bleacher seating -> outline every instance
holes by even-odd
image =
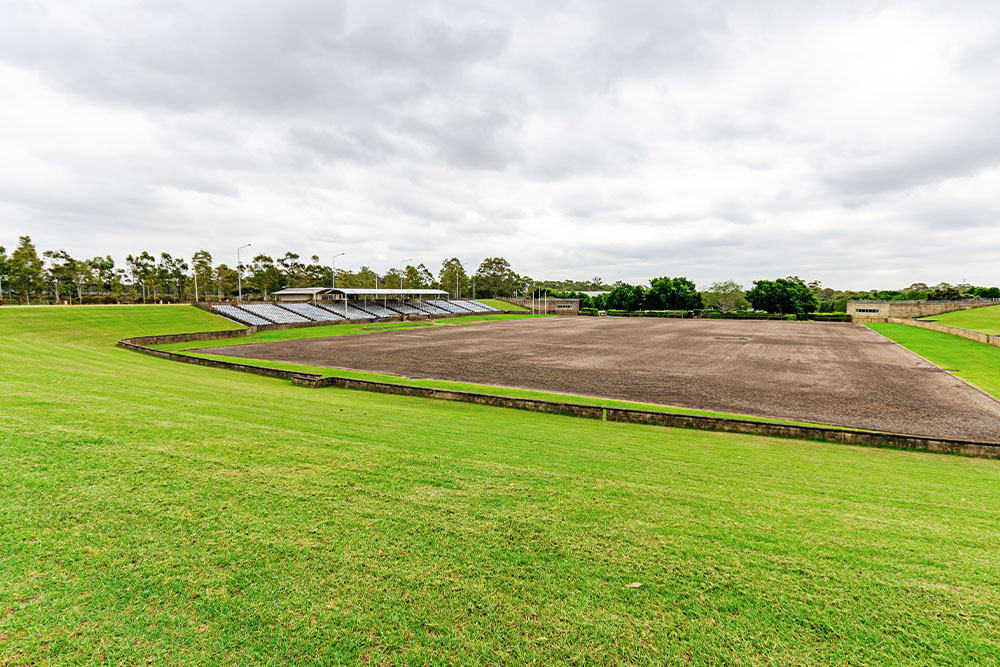
[[[244,311],[234,306],[233,305],[216,305],[212,306],[213,310],[230,319],[252,326],[259,326],[272,324],[271,321],[250,313]]]
[[[399,314],[385,306],[384,306],[382,301],[359,301],[354,304],[358,308],[366,311],[373,316],[378,318],[391,317]]]
[[[471,311],[451,301],[445,300],[428,300],[427,303],[434,305],[450,313],[459,314],[469,314]]]
[[[503,312],[501,309],[488,305],[478,301],[473,300],[469,300],[469,303],[474,304],[485,310],[485,312]]]
[[[371,314],[353,307],[342,302],[337,304],[327,303],[319,304],[319,307],[343,318],[349,320],[364,320],[371,319]]]
[[[272,304],[250,303],[239,304],[239,308],[260,317],[268,319],[275,323],[299,323],[308,322],[311,320]]]
[[[453,300],[452,303],[455,303],[474,312],[484,313],[493,312],[484,305],[472,300]]]
[[[282,307],[310,320],[318,322],[338,320],[342,318],[322,309],[307,303],[281,303]]]
[[[427,314],[423,311],[404,301],[396,300],[388,300],[383,304],[397,313],[408,314]]]
[[[432,305],[427,301],[415,300],[411,300],[406,302],[420,311],[420,312],[433,315],[450,314],[450,311],[447,311],[442,308]]]

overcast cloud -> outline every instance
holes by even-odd
[[[342,265],[387,268],[409,257],[436,268],[453,254],[474,268],[484,256],[504,255],[518,272],[538,277],[644,281],[656,275],[687,275],[702,285],[729,277],[743,281],[794,274],[838,288],[899,287],[916,280],[999,284],[1000,274],[1000,3],[983,2],[704,2],[623,1],[527,2],[150,1],[145,2],[0,0],[0,149],[0,246],[28,233],[42,249],[64,248],[77,257],[165,250],[186,257],[201,247],[231,265],[242,242],[273,255],[292,249],[305,257],[346,252]]]

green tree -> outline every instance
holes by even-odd
[[[408,289],[425,289],[432,288],[434,281],[433,276],[423,263],[415,267],[411,265],[406,266],[404,277],[404,287]]]
[[[266,299],[268,294],[282,289],[283,276],[270,256],[263,254],[258,254],[253,259],[249,269],[249,277],[245,282],[254,291],[260,294]]]
[[[31,293],[36,293],[44,287],[43,276],[44,264],[29,236],[20,236],[18,246],[12,253],[8,262],[10,280],[12,285],[23,295],[30,306]]]
[[[517,276],[506,259],[502,257],[491,257],[483,260],[475,273],[476,283],[476,295],[483,298],[488,298],[500,296],[513,296],[515,292],[515,283]]]
[[[191,263],[196,285],[197,298],[201,298],[202,294],[207,295],[212,282],[213,272],[213,258],[210,252],[202,249],[192,255]]]
[[[744,309],[748,304],[745,293],[745,288],[733,280],[726,280],[711,284],[702,294],[702,300],[705,307],[716,309],[723,313]]]
[[[49,273],[54,282],[56,302],[59,300],[60,287],[64,287],[72,300],[72,290],[76,292],[77,302],[82,303],[84,289],[88,289],[94,280],[93,270],[88,262],[75,259],[64,250],[46,251],[42,255],[50,262]]]
[[[619,310],[632,312],[641,310],[645,301],[645,289],[640,285],[635,286],[625,283],[616,285],[605,297],[604,305],[607,310]]]
[[[454,298],[459,298],[464,294],[469,295],[469,280],[464,267],[458,258],[454,257],[443,262],[439,275],[439,279],[440,289],[447,291]]]
[[[214,278],[218,299],[222,300],[225,295],[227,297],[236,295],[238,290],[238,274],[236,270],[227,266],[226,264],[220,264],[216,269]]]
[[[4,294],[3,289],[5,286],[9,286],[9,257],[8,257],[5,246],[0,246],[0,305],[4,304]]]
[[[650,288],[646,291],[644,301],[645,308],[649,310],[685,310],[698,309],[702,307],[701,297],[694,283],[685,277],[672,278],[668,277],[661,277],[650,280]]]
[[[746,297],[755,309],[780,314],[797,314],[811,312],[815,312],[818,306],[816,299],[809,287],[797,276],[773,280],[760,280],[754,281],[754,287],[747,293]]]

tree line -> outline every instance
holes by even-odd
[[[817,281],[807,283],[796,275],[785,278],[755,280],[750,290],[733,280],[716,282],[700,292],[693,282],[684,277],[663,277],[651,279],[648,286],[614,283],[606,293],[592,296],[573,290],[544,289],[539,291],[539,295],[561,298],[578,298],[581,302],[581,307],[632,312],[666,310],[715,310],[724,313],[751,310],[764,311],[775,314],[796,315],[818,312],[846,312],[847,300],[945,300],[975,298],[1000,299],[1000,288],[942,283],[931,287],[920,282],[902,290],[879,290],[855,292],[839,292],[825,288]]]
[[[807,283],[796,276],[755,281],[749,290],[732,280],[717,282],[700,291],[687,277],[657,277],[645,285],[633,285],[619,281],[607,286],[599,276],[586,280],[541,281],[517,273],[504,257],[485,258],[471,274],[456,256],[443,261],[435,274],[423,263],[391,267],[380,273],[365,265],[356,270],[337,267],[335,285],[352,288],[379,287],[444,290],[453,296],[486,298],[537,295],[581,299],[581,307],[623,311],[711,309],[726,312],[753,309],[785,314],[813,312],[844,312],[848,300],[1000,298],[1000,288],[941,283],[932,287],[920,282],[903,289],[847,292],[824,288],[818,281]],[[189,260],[163,252],[156,255],[147,251],[129,254],[121,265],[109,254],[81,260],[62,249],[39,252],[29,236],[22,236],[11,253],[0,245],[0,303],[86,303],[173,302],[189,300],[229,300],[242,291],[245,298],[263,299],[283,288],[334,285],[333,268],[314,254],[307,259],[290,251],[276,258],[260,252],[235,266],[216,262],[209,250],[195,251]],[[582,291],[605,291],[593,298]]]
[[[216,262],[208,250],[198,250],[188,260],[163,251],[158,255],[145,251],[129,254],[121,265],[110,255],[85,259],[73,257],[63,249],[39,252],[29,236],[22,236],[12,252],[0,245],[0,303],[96,303],[173,302],[193,300],[228,300],[242,292],[244,298],[266,299],[277,290],[292,287],[334,286],[333,266],[321,263],[319,255],[306,259],[291,250],[278,258],[259,252],[234,266]],[[435,275],[424,263],[392,267],[381,273],[365,265],[356,270],[337,267],[335,283],[337,287],[354,288],[377,287],[383,288],[441,289],[456,297],[511,297],[526,294],[537,282],[531,278],[517,274],[504,257],[486,257],[472,274],[457,257],[443,260]]]

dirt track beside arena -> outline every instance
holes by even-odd
[[[928,436],[1000,442],[1000,403],[872,331],[856,324],[771,321],[683,320],[562,317],[437,327],[376,334],[221,347],[203,350],[212,354],[386,373],[412,378],[431,378],[575,394]]]

